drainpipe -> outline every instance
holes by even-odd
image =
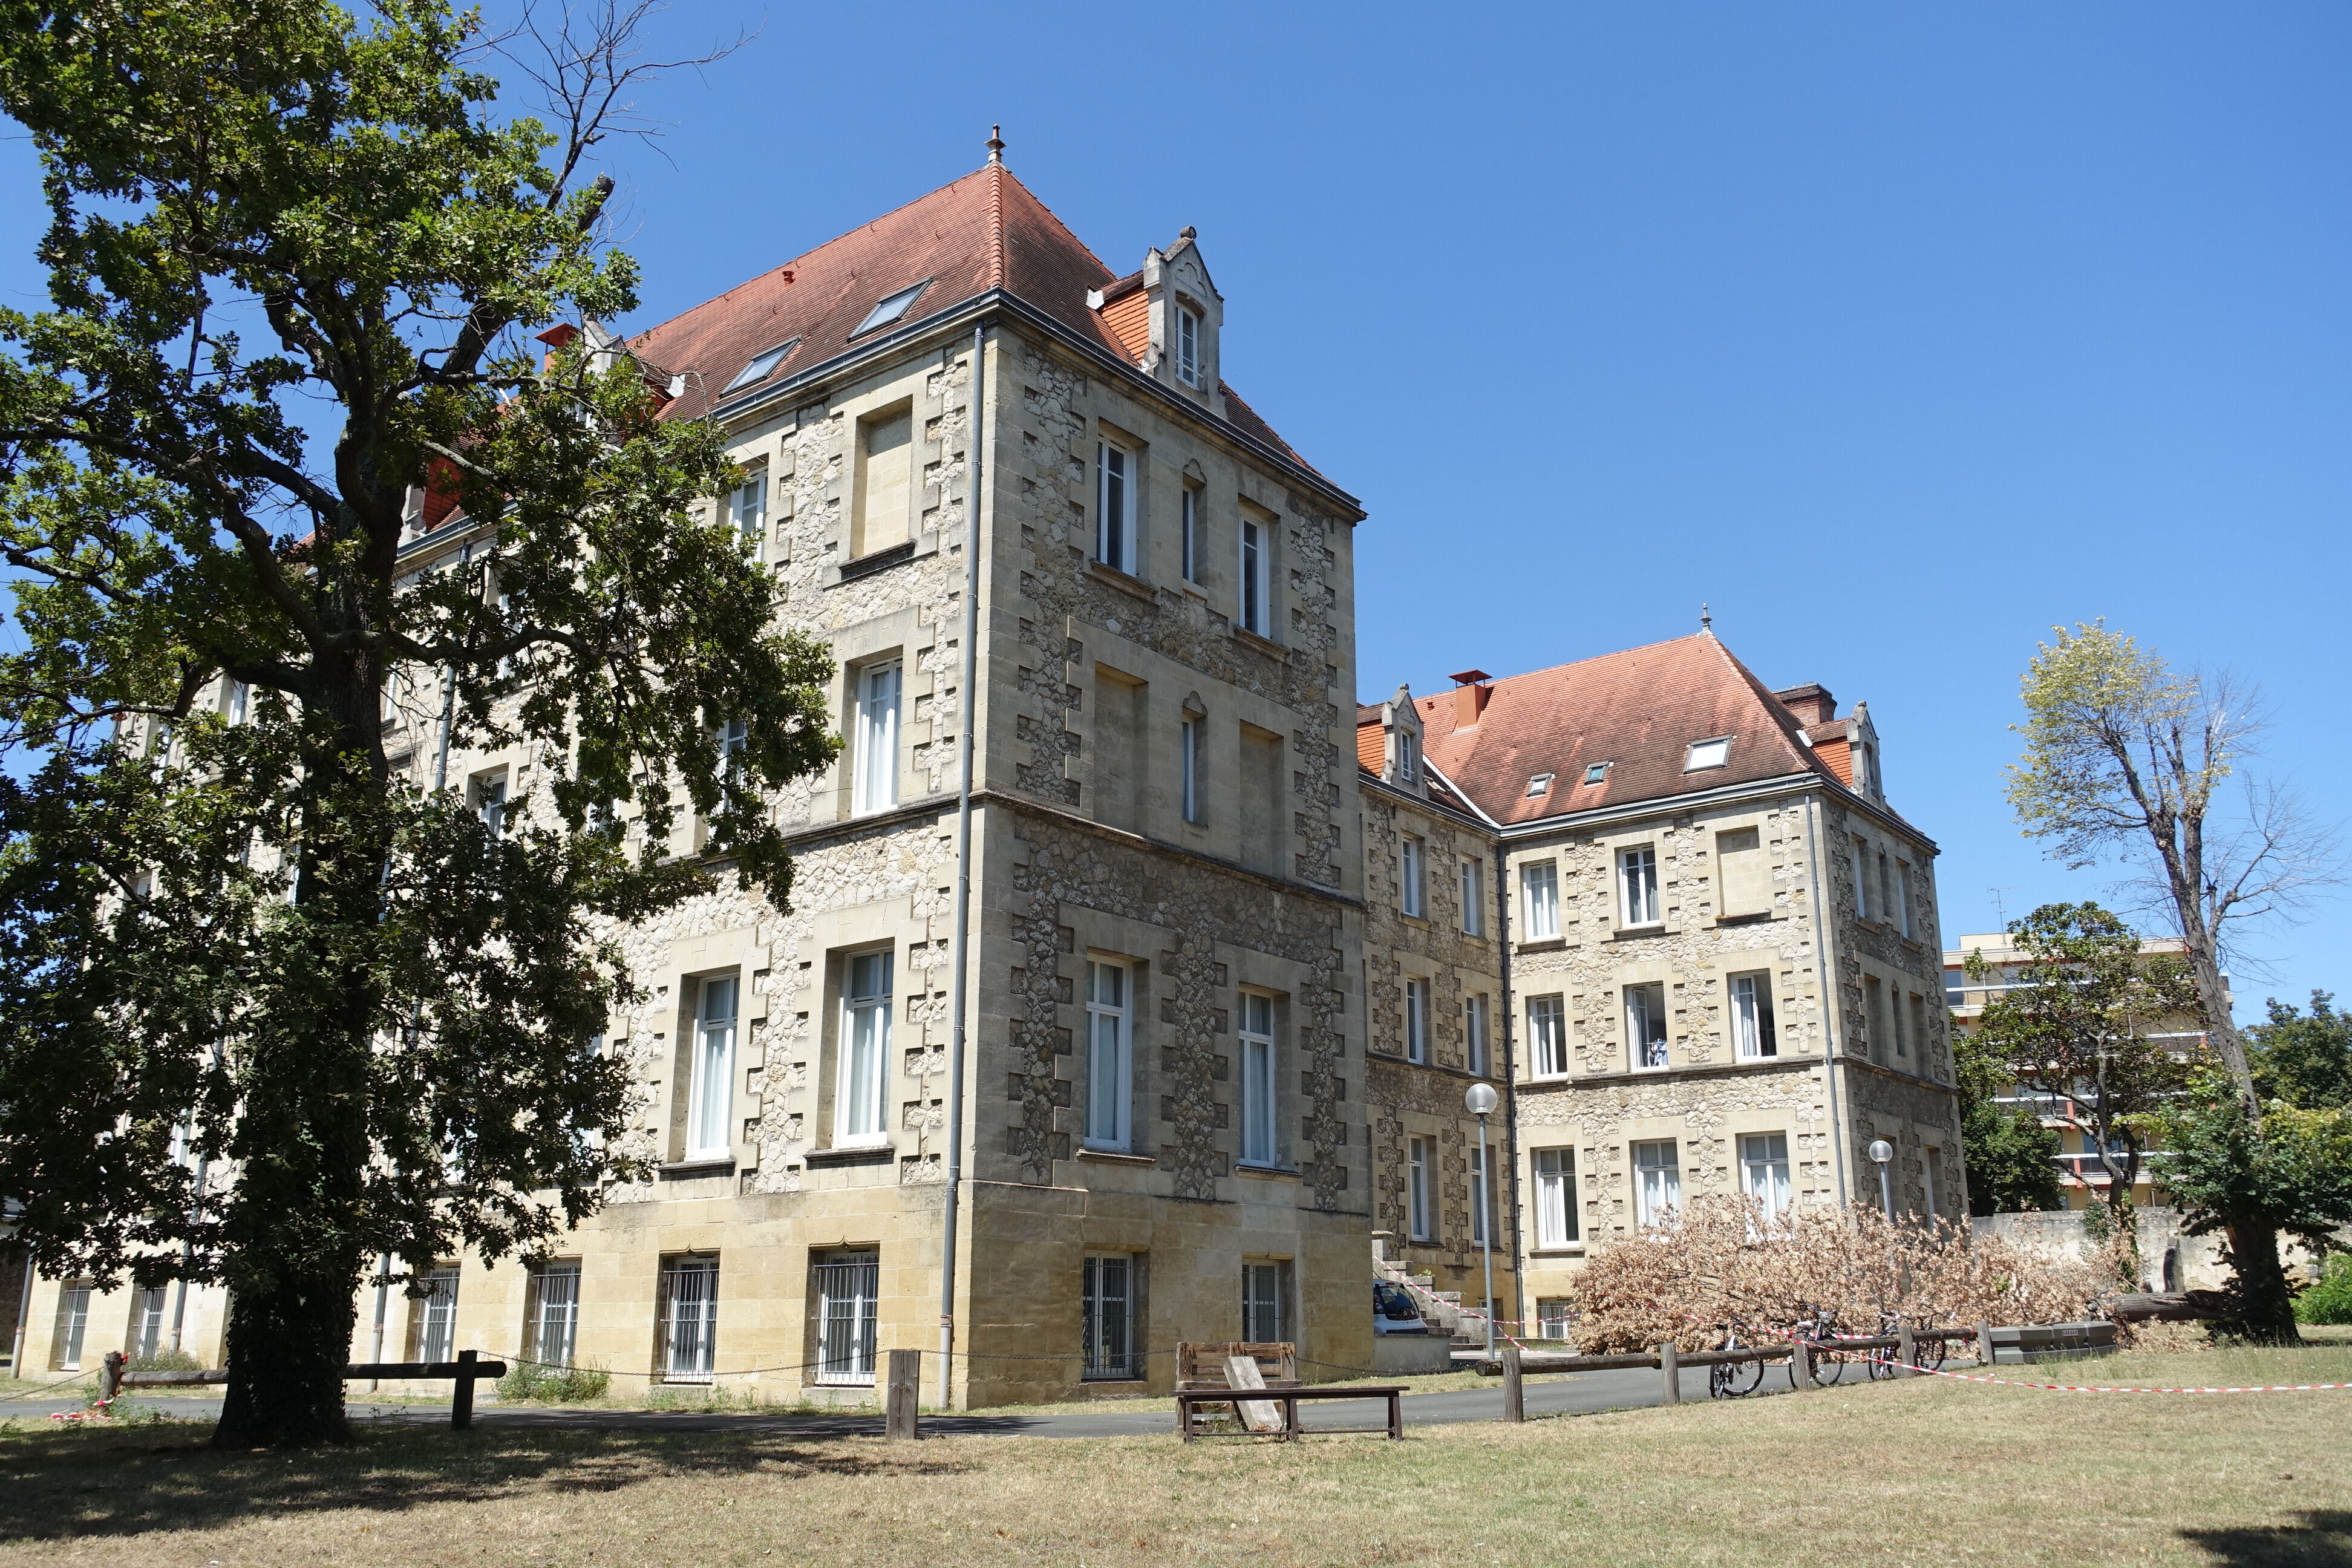
[[[1834,1006],[1832,1001],[1837,982],[1830,924],[1823,913],[1820,865],[1827,848],[1818,811],[1819,795],[1808,795],[1804,803],[1811,843],[1809,864],[1820,991],[1821,1021],[1823,1032],[1825,1076],[1832,1129],[1832,1148],[1840,1208],[1851,1202],[1844,1154],[1847,1133],[1840,1107]]]
[[[1495,858],[1496,929],[1499,970],[1504,1104],[1508,1183],[1514,1319],[1526,1338],[1521,1200],[1516,1098],[1515,1018],[1509,950],[1509,894],[1507,885],[1507,854],[1498,837]]]
[[[951,1408],[964,1059],[968,1019],[972,806],[978,711],[977,652],[982,534],[981,524],[985,426],[984,379],[985,326],[976,326],[973,333],[967,500],[965,607],[961,668],[962,715],[960,752],[955,914],[952,952],[951,1031],[949,1062],[940,1319],[940,1409]]]

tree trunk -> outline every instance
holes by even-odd
[[[2279,1258],[2276,1229],[2250,1215],[2233,1219],[2225,1228],[2229,1260],[2234,1275],[2233,1305],[2240,1315],[2239,1327],[2248,1337],[2265,1342],[2292,1344],[2302,1342],[2293,1307],[2293,1296]]]

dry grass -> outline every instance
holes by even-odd
[[[1171,1437],[1077,1441],[964,1437],[906,1446],[750,1434],[383,1432],[347,1453],[212,1455],[188,1427],[11,1433],[0,1439],[0,1562],[250,1565],[422,1563],[751,1564],[816,1558],[843,1565],[1082,1563],[1805,1565],[2004,1563],[2352,1564],[2352,1458],[2343,1441],[2352,1393],[2205,1397],[2074,1396],[1922,1380],[1731,1405],[1707,1404],[1532,1423],[1416,1429],[1405,1443],[1341,1437],[1292,1447],[1238,1442],[1181,1447]],[[2092,1363],[2099,1382],[2332,1381],[2352,1378],[2352,1349],[2120,1356]]]

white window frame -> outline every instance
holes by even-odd
[[[1563,995],[1555,994],[1528,997],[1527,1004],[1531,1073],[1537,1079],[1566,1078],[1570,1071]]]
[[[133,1288],[127,1353],[133,1362],[154,1356],[163,1349],[168,1291],[163,1285]]]
[[[686,1254],[667,1256],[660,1261],[657,1302],[661,1382],[698,1385],[713,1382],[715,1374],[715,1340],[719,1260],[716,1256]]]
[[[425,1295],[412,1299],[415,1361],[442,1363],[455,1358],[455,1327],[461,1272],[459,1264],[447,1263],[433,1266],[425,1272]]]
[[[1720,736],[1690,742],[1686,749],[1685,773],[1727,767],[1728,749],[1732,737]]]
[[[739,974],[730,973],[706,977],[700,983],[696,1012],[696,1028],[686,1156],[689,1161],[725,1158],[732,1152],[732,1094],[741,1006],[741,982]]]
[[[69,1281],[59,1287],[51,1361],[53,1371],[79,1372],[87,1342],[90,1302],[95,1288],[88,1281]]]
[[[1563,1248],[1578,1243],[1580,1237],[1574,1199],[1575,1164],[1572,1146],[1533,1150],[1530,1156],[1535,1214],[1535,1246],[1539,1248]]]
[[[1793,1201],[1788,1137],[1781,1132],[1740,1135],[1738,1141],[1740,1159],[1742,1191],[1759,1203],[1768,1221],[1787,1212]]]
[[[224,696],[224,717],[228,727],[239,726],[247,722],[250,706],[250,687],[248,683],[234,678],[227,678]]]
[[[1204,719],[1187,717],[1181,721],[1180,733],[1181,806],[1182,820],[1194,825],[1202,821],[1202,771]]]
[[[1541,861],[1521,867],[1524,942],[1556,940],[1560,934],[1559,882],[1557,862]]]
[[[503,837],[509,816],[508,806],[509,770],[500,766],[476,775],[472,782],[475,813],[494,839]]]
[[[1276,998],[1261,993],[1244,992],[1240,994],[1239,1041],[1240,1073],[1239,1103],[1241,1127],[1240,1161],[1241,1164],[1271,1169],[1279,1164]]]
[[[1198,313],[1180,304],[1175,309],[1175,367],[1178,379],[1186,385],[1198,388],[1202,384],[1199,343],[1202,320]]]
[[[1406,1060],[1425,1065],[1429,1060],[1429,979],[1419,976],[1406,976],[1403,983],[1404,1043]]]
[[[1413,835],[1400,835],[1400,909],[1404,915],[1421,919],[1425,914],[1425,845],[1423,840]]]
[[[1245,1342],[1283,1342],[1288,1340],[1292,1310],[1289,1301],[1291,1266],[1287,1260],[1253,1260],[1244,1261],[1242,1281],[1244,1338]]]
[[[1460,928],[1465,934],[1475,937],[1484,935],[1483,862],[1474,858],[1465,858],[1460,862],[1461,908]]]
[[[1097,461],[1096,561],[1104,565],[1130,576],[1139,575],[1135,556],[1137,454],[1125,445],[1105,437],[1098,441]]]
[[[1464,1016],[1466,1070],[1478,1078],[1491,1076],[1491,1005],[1489,997],[1484,993],[1471,993],[1465,997]]]
[[[895,1002],[896,948],[885,947],[844,955],[841,974],[842,1015],[837,1047],[835,1093],[835,1147],[878,1147],[889,1142],[888,1101]]]
[[[1199,584],[1205,555],[1202,548],[1201,510],[1202,489],[1199,485],[1187,483],[1181,488],[1181,576],[1186,583]]]
[[[1925,1145],[1922,1151],[1922,1173],[1925,1205],[1924,1214],[1933,1218],[1938,1212],[1937,1173],[1941,1164],[1942,1150],[1940,1145]]]
[[[1086,1086],[1085,1147],[1113,1152],[1130,1152],[1132,1142],[1132,1033],[1134,975],[1131,965],[1117,960],[1088,958],[1086,975]]]
[[[1644,845],[1619,850],[1616,856],[1619,899],[1622,924],[1628,929],[1639,929],[1663,925],[1663,908],[1655,846]]]
[[[899,742],[904,667],[901,660],[893,658],[859,666],[856,674],[856,730],[853,763],[852,816],[870,815],[894,807],[898,800]]]
[[[1625,1023],[1629,1068],[1635,1071],[1662,1070],[1670,1065],[1670,1035],[1662,983],[1638,983],[1622,987],[1622,1002]]]
[[[1668,1222],[1681,1203],[1681,1175],[1678,1143],[1672,1139],[1635,1142],[1631,1146],[1637,1226],[1646,1228]]]
[[[582,1264],[575,1259],[548,1261],[532,1268],[529,1279],[526,1331],[526,1353],[535,1361],[552,1366],[571,1366],[576,1348]]]
[[[1239,530],[1239,575],[1236,619],[1244,629],[1260,637],[1270,638],[1268,555],[1267,526],[1254,519],[1244,516]]]
[[[831,1385],[870,1386],[875,1383],[878,1316],[878,1251],[850,1249],[818,1254],[813,1296],[816,1305],[818,1363],[814,1382]]]
[[[1545,1340],[1565,1342],[1571,1340],[1574,1317],[1572,1300],[1569,1298],[1540,1298],[1537,1303],[1538,1337]]]
[[[1082,1381],[1132,1381],[1142,1376],[1141,1357],[1136,1350],[1135,1331],[1139,1260],[1134,1255],[1091,1253],[1083,1259],[1081,1289],[1082,1334]]]
[[[755,471],[730,496],[730,521],[738,535],[748,547],[751,559],[756,562],[763,559],[766,533],[765,511],[768,474],[763,468]]]
[[[1410,1240],[1425,1242],[1435,1240],[1433,1182],[1433,1139],[1414,1136],[1408,1139],[1408,1233]]]
[[[1727,984],[1736,1057],[1741,1059],[1766,1059],[1778,1057],[1777,1019],[1769,971],[1733,974]]]

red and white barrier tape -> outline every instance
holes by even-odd
[[[2071,1385],[2018,1381],[1984,1374],[1969,1374],[1921,1366],[1907,1366],[1898,1359],[1867,1354],[1864,1359],[1912,1373],[1959,1380],[2047,1391],[2110,1394],[2212,1394],[2267,1392],[2304,1392],[2352,1389],[2352,1382],[2289,1385],[2190,1386],[2092,1385]]]

